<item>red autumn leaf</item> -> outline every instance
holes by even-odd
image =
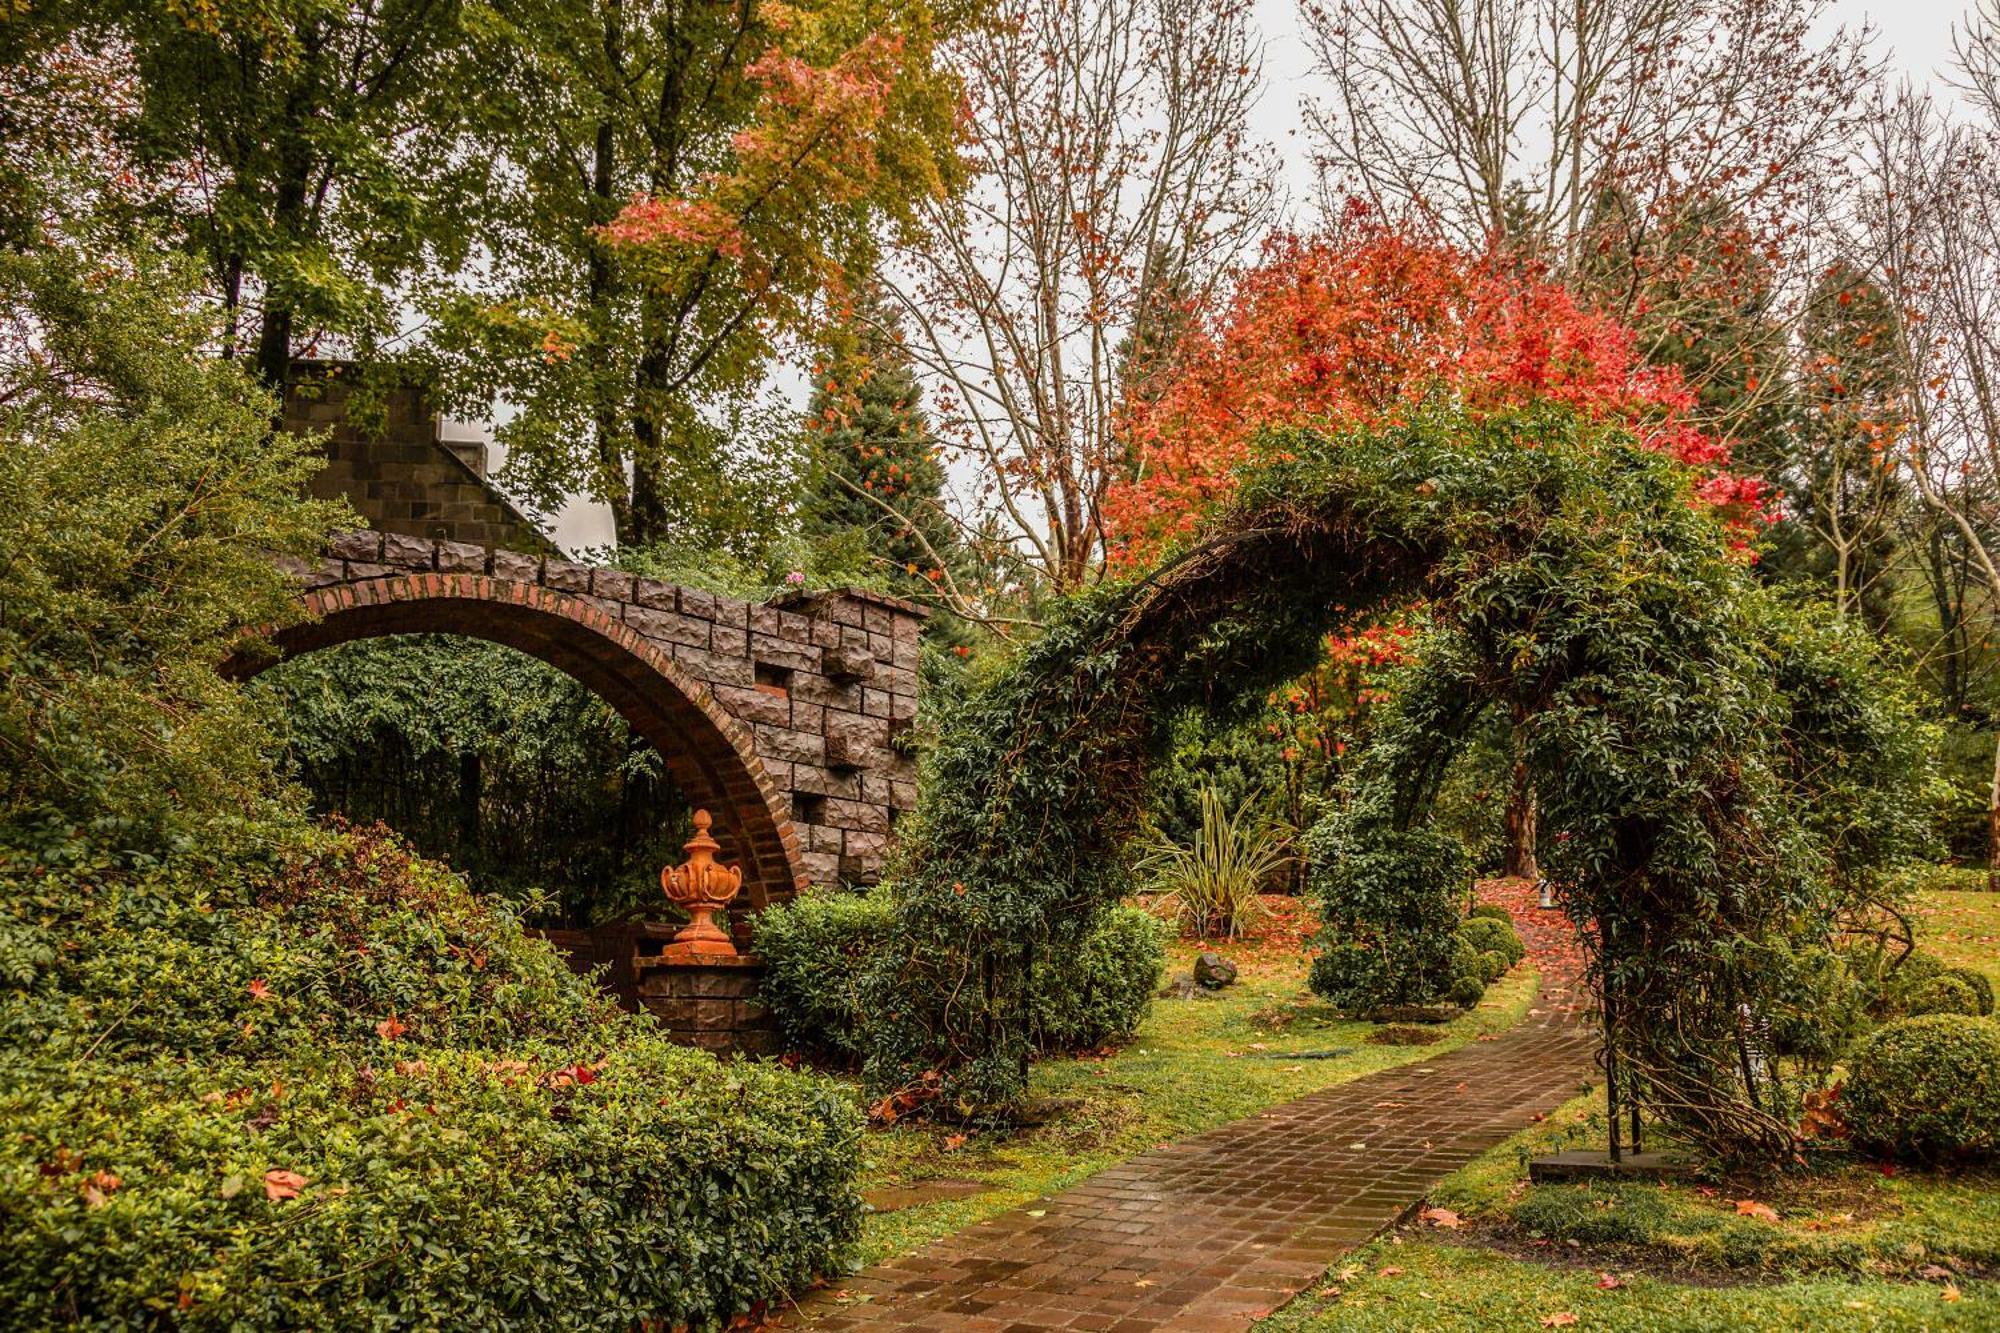
[[[1426,1207],[1419,1215],[1421,1219],[1427,1221],[1440,1228],[1449,1229],[1457,1229],[1463,1225],[1461,1217],[1455,1211],[1439,1207]]]
[[[296,1198],[307,1182],[305,1177],[295,1172],[273,1168],[264,1173],[264,1186],[267,1199],[273,1201],[282,1201]]]
[[[395,1040],[407,1031],[406,1026],[393,1013],[375,1025],[375,1030],[386,1040]]]
[[[1736,1201],[1736,1211],[1739,1215],[1753,1217],[1764,1221],[1776,1223],[1779,1219],[1775,1210],[1760,1202],[1748,1199]]]
[[[270,993],[267,984],[263,978],[252,979],[247,988],[248,993],[254,1001],[263,1001],[269,998]]]
[[[1378,1277],[1388,1278],[1401,1275],[1404,1271],[1401,1267],[1393,1266],[1386,1266],[1379,1270]]]
[[[946,1136],[944,1140],[945,1151],[956,1151],[962,1148],[967,1141],[967,1135],[962,1133],[954,1133]]]
[[[1603,1273],[1596,1285],[1599,1289],[1608,1290],[1614,1290],[1622,1288],[1625,1284],[1617,1277],[1609,1273]]]
[[[1544,1316],[1541,1320],[1541,1326],[1550,1328],[1571,1326],[1580,1322],[1579,1317],[1573,1313],[1567,1312],[1559,1312]]]

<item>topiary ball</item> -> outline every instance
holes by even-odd
[[[1459,924],[1458,933],[1476,952],[1482,953],[1492,949],[1502,953],[1510,967],[1525,955],[1525,946],[1511,924],[1489,917],[1470,917]]]
[[[1448,992],[1448,997],[1451,1002],[1462,1007],[1470,1007],[1478,1003],[1484,993],[1484,983],[1476,975],[1461,975],[1454,980]]]
[[[1857,1145],[1921,1160],[1990,1158],[2000,1144],[2000,1022],[1957,1014],[1935,1014],[1889,1022],[1858,1042],[1849,1056],[1850,1079],[1841,1103]]]
[[[1480,955],[1481,967],[1481,974],[1485,982],[1490,983],[1497,980],[1507,972],[1511,966],[1505,955],[1497,950],[1487,950]]]
[[[1995,994],[1992,982],[1986,975],[1969,967],[1954,966],[1946,969],[1942,975],[1962,980],[1972,989],[1977,1006],[1976,1013],[1983,1016],[1992,1016],[1995,1011]]]
[[[1906,1014],[1912,1016],[1943,1014],[1979,1016],[1981,1012],[1978,993],[1964,978],[1946,973],[1931,977],[1911,989],[1903,999],[1901,1007]]]

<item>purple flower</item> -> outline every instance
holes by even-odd
[[[793,570],[786,574],[785,581],[788,585],[799,586],[805,583],[806,577],[803,571]]]

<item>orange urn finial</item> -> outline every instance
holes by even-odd
[[[695,836],[683,846],[689,857],[688,861],[661,871],[661,883],[668,899],[688,912],[691,921],[676,934],[672,947],[678,952],[714,956],[734,956],[737,952],[727,932],[712,919],[737,895],[744,877],[740,865],[725,867],[713,862],[720,845],[708,834],[713,820],[705,808],[694,813]]]

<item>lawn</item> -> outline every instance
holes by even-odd
[[[909,1250],[997,1213],[1042,1198],[1152,1147],[1382,1069],[1429,1058],[1514,1024],[1525,1015],[1537,987],[1532,965],[1525,963],[1491,987],[1481,1005],[1438,1029],[1439,1043],[1420,1046],[1381,1045],[1367,1040],[1378,1025],[1339,1019],[1306,990],[1304,931],[1310,905],[1290,898],[1270,898],[1273,918],[1252,938],[1226,943],[1177,942],[1169,952],[1169,977],[1186,972],[1200,948],[1212,948],[1238,963],[1237,983],[1212,996],[1158,999],[1133,1041],[1095,1058],[1042,1060],[1033,1071],[1029,1095],[1048,1115],[1039,1126],[985,1129],[927,1124],[900,1125],[868,1134],[865,1187],[882,1207],[867,1218],[862,1255],[868,1264]],[[968,1193],[902,1207],[909,1198],[956,1192]]]
[[[1529,1155],[1602,1137],[1600,1102],[1584,1096],[1439,1184],[1430,1197],[1435,1212],[1356,1251],[1305,1294],[1257,1327],[1264,1333],[1397,1329],[1897,1329],[2000,1328],[2000,1174],[1890,1170],[1855,1161],[1780,1180],[1530,1186],[1524,1176]],[[1919,896],[1922,946],[2000,978],[2000,896],[1937,891]]]

